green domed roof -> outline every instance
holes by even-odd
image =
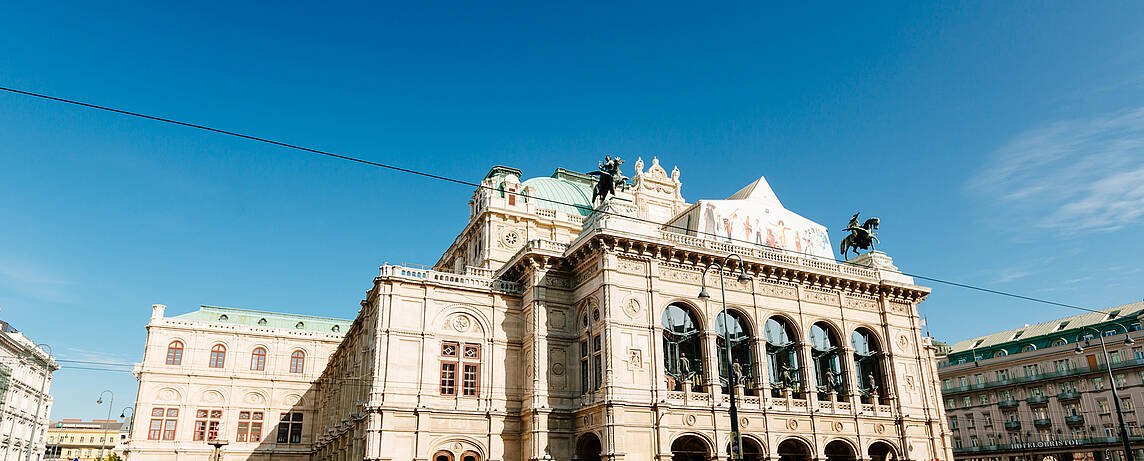
[[[588,216],[593,208],[590,198],[592,194],[592,188],[591,183],[577,178],[568,178],[568,173],[562,174],[558,171],[555,177],[539,177],[526,180],[522,184],[527,187],[532,187],[533,205],[538,208],[548,209],[563,212],[570,215]]]

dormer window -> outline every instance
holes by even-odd
[[[220,315],[219,314],[218,320],[222,322],[224,322],[228,321],[228,316],[224,314]]]
[[[267,324],[267,320],[266,318],[262,318],[257,322],[259,326],[264,326]]]
[[[332,325],[331,331],[336,333],[340,331],[340,326],[338,325],[334,325],[333,327]]]
[[[298,322],[297,323],[295,326],[296,329],[302,329],[305,327],[304,322],[300,322],[302,321]]]

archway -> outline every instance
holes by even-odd
[[[814,366],[816,385],[819,395],[819,399],[828,400],[830,392],[843,395],[846,391],[845,380],[839,353],[841,344],[835,331],[827,322],[817,322],[812,325],[809,332],[812,354],[811,360]]]
[[[706,461],[710,455],[709,454],[707,445],[703,440],[696,436],[690,435],[685,435],[675,440],[671,445],[672,461]]]
[[[855,461],[857,458],[855,453],[851,445],[841,440],[836,440],[827,444],[825,448],[826,461]]]
[[[602,446],[598,437],[592,433],[587,433],[580,436],[577,441],[576,452],[574,460],[581,461],[600,461],[602,453]]]
[[[664,365],[671,390],[683,390],[683,382],[691,382],[695,390],[701,390],[703,379],[703,367],[704,359],[702,348],[701,331],[694,312],[686,305],[676,303],[670,305],[664,310],[662,319],[663,331]]]
[[[745,385],[752,396],[751,386],[754,382],[754,360],[751,343],[752,338],[750,326],[740,312],[728,309],[727,314],[728,320],[721,313],[716,319],[716,341],[721,385],[724,393],[730,393],[728,365],[726,358],[726,349],[725,334],[729,337],[731,346],[731,367],[734,385]],[[726,325],[730,325],[729,330]]]
[[[896,461],[896,453],[892,446],[884,442],[874,442],[868,449],[868,453],[870,461]]]
[[[810,461],[812,458],[810,447],[803,441],[799,439],[791,438],[785,440],[779,444],[778,449],[779,461]]]
[[[742,461],[762,461],[765,459],[762,445],[755,439],[751,437],[742,436]],[[730,454],[730,443],[726,447],[726,452]]]
[[[881,364],[881,349],[876,335],[868,329],[858,328],[852,333],[852,344],[854,351],[853,356],[855,364],[855,377],[858,389],[862,392],[861,400],[865,403],[880,403],[874,400],[883,400],[886,395]]]
[[[781,396],[784,390],[788,390],[794,393],[796,397],[800,397],[802,385],[798,355],[799,345],[798,337],[790,324],[785,318],[774,316],[766,321],[764,329],[770,381],[773,388],[772,395],[776,397]]]

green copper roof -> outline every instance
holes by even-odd
[[[306,331],[341,334],[347,332],[353,321],[349,320],[305,315],[288,314],[226,307],[206,306],[201,306],[198,310],[172,317],[178,319],[223,324],[234,324],[267,328],[292,329]]]
[[[540,177],[528,179],[521,184],[533,188],[532,197],[545,200],[531,200],[535,207],[563,212],[570,215],[588,216],[593,208],[590,200],[593,186],[592,177],[562,169],[558,169],[551,177]]]

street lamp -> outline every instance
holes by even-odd
[[[51,360],[52,354],[52,348],[46,344],[37,344],[36,347],[42,349],[46,349],[48,354],[44,361],[44,371],[39,394],[37,397],[37,405],[36,412],[33,416],[31,431],[26,454],[26,461],[31,461],[31,457],[34,446],[34,441],[38,424],[38,418],[41,411],[44,394],[44,389],[46,385],[47,378],[50,373]],[[33,359],[35,354],[30,354]]]
[[[1092,327],[1086,327],[1081,331],[1088,330],[1096,331],[1096,337],[1099,341],[1102,351],[1105,356],[1108,375],[1115,407],[1120,428],[1120,434],[1123,444],[1125,461],[1134,459],[1130,445],[1128,432],[1126,426],[1118,392],[1116,380],[1112,372],[1112,362],[1104,341],[1103,336],[1101,331]],[[1135,341],[1131,338],[1127,329],[1123,325],[1117,324],[1112,324],[1125,330],[1125,338],[1123,342],[1126,345],[1134,344]],[[1080,336],[1078,335],[1074,352],[1079,355],[1085,351],[1080,342]]]
[[[739,255],[732,253],[725,257],[722,262],[714,261],[708,264],[701,274],[701,292],[697,295],[699,299],[706,300],[710,298],[710,294],[706,291],[705,278],[706,272],[713,266],[718,266],[722,304],[722,316],[724,323],[724,352],[728,377],[729,400],[731,425],[730,459],[737,460],[742,459],[741,444],[737,413],[737,409],[732,362],[729,318],[727,310],[723,272],[726,265],[732,257],[738,259],[740,272],[738,279],[739,283],[750,281],[751,277],[746,274],[744,261]]]
[[[120,418],[124,419],[124,423],[125,427],[121,427],[121,430],[125,430],[128,434],[127,437],[130,438],[130,434],[133,423],[134,417],[134,406],[127,406],[121,411]],[[131,410],[130,420],[126,419],[128,416],[128,410]],[[123,456],[126,457],[126,452]]]
[[[108,403],[108,412],[107,417],[104,422],[105,429],[101,443],[98,459],[102,460],[109,427],[107,421],[110,421],[111,412],[114,400],[114,394],[111,390],[106,390],[102,392],[96,402],[98,404],[102,404],[103,402],[102,398],[103,394],[110,394],[110,399]]]

